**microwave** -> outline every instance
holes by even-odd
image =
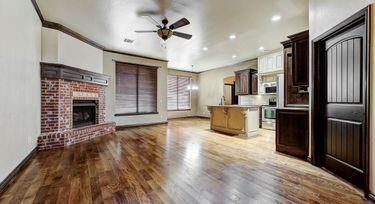
[[[265,93],[268,94],[276,94],[277,92],[277,86],[267,86],[269,87],[265,87]]]

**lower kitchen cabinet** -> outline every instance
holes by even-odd
[[[306,160],[308,156],[309,142],[309,112],[307,108],[282,108],[276,110],[276,151],[297,157]]]

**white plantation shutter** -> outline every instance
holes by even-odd
[[[188,88],[190,85],[190,77],[178,76],[169,75],[168,78],[168,109],[169,111],[178,110],[190,110],[191,106],[191,92]]]

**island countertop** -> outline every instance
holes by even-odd
[[[215,107],[230,108],[257,108],[257,109],[261,106],[259,105],[207,105],[207,107]]]

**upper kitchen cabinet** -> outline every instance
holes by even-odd
[[[248,70],[243,70],[235,72],[235,94],[238,95],[257,95],[258,93],[258,86],[257,70],[251,69],[246,69]]]
[[[308,106],[309,96],[308,97],[309,75],[309,32],[308,30],[289,36],[288,35],[289,40],[281,43],[284,47],[284,73],[285,81],[284,85],[285,95],[284,101],[286,106]]]
[[[278,52],[267,55],[262,56],[258,58],[258,71],[259,71],[258,75],[262,75],[271,74],[279,72],[283,72],[282,71],[284,67],[283,59],[284,61],[283,52],[281,51],[279,52]]]

